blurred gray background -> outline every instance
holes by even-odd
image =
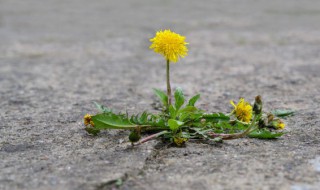
[[[201,0],[197,1],[143,0],[120,1],[102,0],[87,1],[83,0],[0,0],[0,189],[116,189],[115,181],[122,179],[120,189],[284,189],[301,190],[318,189],[320,185],[319,107],[320,97],[320,0],[284,0],[274,1],[252,0]],[[184,148],[171,147],[167,149],[154,140],[133,149],[127,139],[128,131],[107,131],[96,137],[89,136],[83,129],[82,118],[85,113],[97,113],[91,101],[96,101],[118,111],[127,111],[134,114],[146,110],[155,112],[156,99],[152,94],[152,88],[165,89],[165,65],[162,57],[149,50],[150,40],[158,29],[170,29],[185,36],[189,46],[189,56],[172,66],[172,88],[182,87],[188,97],[201,92],[200,108],[210,111],[231,111],[229,100],[244,97],[250,102],[258,94],[262,95],[266,111],[277,108],[297,110],[296,116],[285,119],[288,133],[279,139],[271,141],[248,139],[229,141],[219,145],[202,144],[191,142]]]

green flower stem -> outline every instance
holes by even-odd
[[[168,133],[168,131],[160,131],[162,132],[156,133],[140,140],[137,144],[138,145],[139,145],[153,139],[158,137],[166,133]]]
[[[207,134],[209,135],[213,138],[219,137],[223,139],[221,140],[230,140],[240,138],[242,138],[246,136],[255,130],[256,130],[255,123],[256,123],[257,115],[254,115],[254,117],[250,125],[244,132],[232,134],[221,134],[210,132]]]
[[[170,62],[171,61],[167,60],[166,69],[166,76],[167,88],[168,104],[168,108],[171,104],[171,98],[172,100],[171,96],[171,92],[170,77]]]

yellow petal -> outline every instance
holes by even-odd
[[[232,101],[234,100],[230,100],[230,104],[236,108],[236,106],[234,102]]]

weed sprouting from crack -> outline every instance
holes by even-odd
[[[262,109],[263,105],[261,96],[256,96],[254,103],[251,104],[241,97],[237,103],[230,101],[234,109],[227,113],[215,112],[209,112],[200,109],[195,106],[200,97],[200,94],[195,95],[187,101],[181,88],[176,88],[173,95],[170,82],[170,65],[176,62],[187,55],[188,49],[185,41],[185,37],[168,30],[157,32],[155,37],[150,40],[152,43],[150,48],[164,57],[166,62],[166,82],[167,86],[166,93],[159,89],[154,89],[154,93],[159,99],[162,104],[162,109],[160,113],[156,114],[145,111],[139,114],[129,116],[128,113],[114,113],[111,109],[94,102],[100,113],[93,115],[88,114],[84,116],[84,123],[86,131],[92,135],[96,135],[102,130],[113,129],[130,130],[129,139],[132,145],[139,145],[154,139],[159,139],[168,144],[183,147],[187,141],[196,141],[208,143],[218,143],[224,140],[229,140],[247,137],[263,139],[276,139],[284,134],[285,123],[279,118],[295,114],[290,110],[275,110],[270,112],[266,112]]]

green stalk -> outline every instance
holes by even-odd
[[[167,88],[168,104],[168,108],[171,104],[171,98],[172,100],[171,96],[171,92],[170,77],[170,64],[169,60],[167,60],[166,71],[166,76]]]

